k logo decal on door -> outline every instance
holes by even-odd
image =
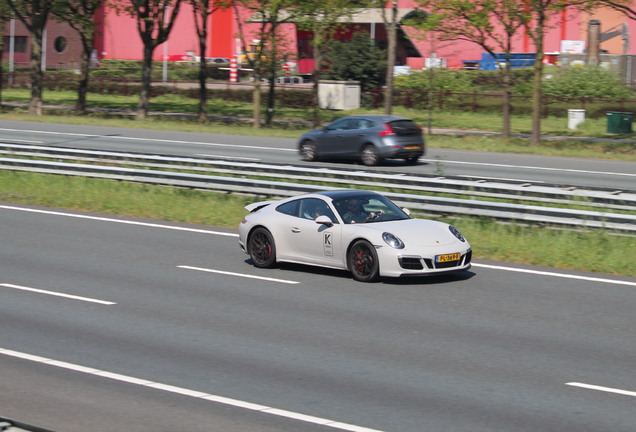
[[[324,254],[327,256],[333,256],[332,234],[331,232],[325,232],[323,235],[323,240]]]

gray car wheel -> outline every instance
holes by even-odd
[[[380,161],[380,157],[375,147],[371,144],[367,144],[362,149],[360,157],[363,164],[367,166],[373,166],[377,165]]]
[[[314,143],[306,139],[300,146],[300,152],[302,160],[307,161],[316,161],[317,157],[316,148]]]
[[[418,162],[419,158],[418,156],[412,156],[407,158],[406,157],[405,161],[407,164],[412,165],[416,164]]]

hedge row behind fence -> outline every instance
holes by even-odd
[[[433,92],[430,95],[428,91],[405,91],[395,90],[393,98],[393,105],[414,109],[423,110],[429,109],[429,103],[434,110],[483,112],[500,113],[502,109],[502,94],[486,93]],[[542,116],[567,117],[569,109],[586,109],[586,117],[593,118],[603,118],[607,112],[614,111],[636,112],[636,99],[617,100],[596,98],[557,98],[544,95],[542,99]],[[532,111],[531,99],[527,96],[514,95],[511,97],[512,115],[531,115]],[[384,100],[383,89],[367,91],[367,103],[372,108],[379,108],[383,106]]]
[[[401,91],[397,89],[394,93],[393,105],[420,110],[429,109],[429,99],[434,110],[453,111],[489,112],[496,113],[501,112],[502,95],[493,93],[467,93],[414,91]],[[544,116],[567,117],[569,109],[585,109],[587,118],[601,118],[611,111],[636,112],[636,100],[616,100],[593,98],[559,98],[544,96],[542,102],[542,111]],[[133,96],[140,93],[141,87],[138,81],[131,81],[125,78],[106,78],[97,76],[90,79],[89,92],[103,94],[115,94]],[[252,85],[248,82],[230,84],[223,80],[224,88],[208,88],[208,98],[247,103],[252,103]],[[294,90],[292,85],[277,86],[276,101],[277,106],[301,108],[311,108],[313,101],[308,89]],[[152,90],[152,97],[167,94],[177,94],[185,97],[198,99],[199,95],[198,83],[173,81],[164,84],[154,83]],[[68,91],[77,91],[77,75],[45,74],[44,85],[47,90]],[[361,97],[361,105],[368,108],[382,108],[384,100],[383,89],[364,91]],[[530,98],[526,96],[512,95],[512,115],[530,115],[532,110]],[[29,88],[30,82],[29,74],[15,74],[13,81],[13,87]],[[266,94],[268,85],[264,84],[261,90]],[[262,102],[266,104],[266,96]]]

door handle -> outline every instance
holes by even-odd
[[[291,230],[294,233],[300,233],[301,231],[300,229],[296,227],[292,227]]]

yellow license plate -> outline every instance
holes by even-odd
[[[461,255],[460,253],[454,253],[452,254],[438,255],[435,257],[435,261],[439,263],[454,261],[456,261],[460,259]]]
[[[417,150],[421,147],[417,146],[406,146],[405,149],[410,150]]]

